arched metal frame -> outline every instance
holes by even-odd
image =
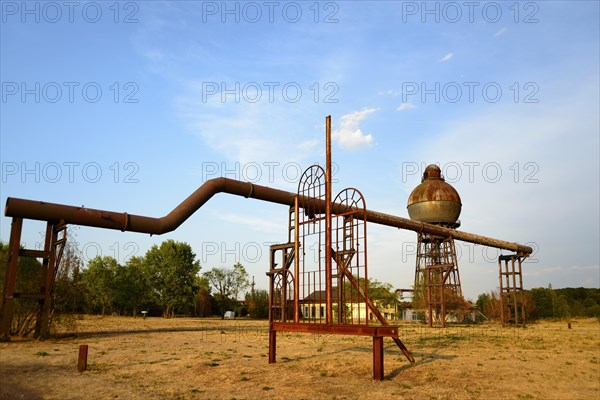
[[[289,219],[290,242],[271,246],[271,310],[269,344],[269,362],[276,362],[276,331],[357,335],[373,336],[374,374],[375,379],[383,379],[383,337],[391,337],[410,361],[414,363],[414,358],[398,337],[398,328],[390,326],[377,307],[369,298],[367,252],[367,212],[365,200],[361,192],[353,188],[344,189],[332,201],[326,171],[317,164],[308,168],[301,176],[294,207]],[[285,254],[294,256],[294,273],[290,274],[290,260]],[[276,263],[274,255],[282,252],[283,261]],[[293,312],[287,310],[288,304],[293,304]],[[376,320],[376,324],[370,325],[371,320]]]
[[[325,323],[327,312],[326,233],[326,215],[318,207],[318,201],[326,201],[326,182],[325,171],[321,166],[313,165],[306,170],[301,177],[298,186],[298,200],[296,212],[297,219],[296,223],[297,235],[295,242],[295,252],[298,256],[295,265],[296,274],[298,278],[298,294],[299,318],[297,322],[316,323]]]
[[[341,190],[332,203],[343,206],[347,211],[336,213],[333,219],[333,241],[335,248],[333,255],[335,261],[334,277],[337,289],[334,298],[336,302],[337,318],[337,323],[360,324],[368,325],[369,321],[368,273],[367,260],[367,229],[365,221],[366,207],[363,195],[359,190],[352,188]]]

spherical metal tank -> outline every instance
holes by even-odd
[[[461,210],[461,200],[459,194],[451,185],[447,183],[441,175],[441,169],[436,165],[432,164],[427,167],[423,174],[422,183],[413,190],[409,197],[407,207],[410,219],[423,222],[446,225],[457,227],[459,224],[458,220]]]

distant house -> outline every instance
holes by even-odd
[[[311,293],[300,301],[300,306],[303,317],[307,319],[324,319],[326,315],[326,290],[319,290]],[[346,318],[349,321],[357,322],[366,318],[366,304],[359,295],[356,290],[347,290],[345,293],[345,299],[343,307],[345,308]],[[332,289],[332,297],[334,305],[334,318],[337,318],[338,312],[338,304],[339,296],[338,287],[334,286]]]
[[[413,308],[412,303],[402,303],[399,307],[399,319],[400,319],[404,321],[419,321],[419,317],[417,312],[418,311]]]
[[[476,306],[470,302],[466,302],[464,309],[458,310],[454,310],[446,314],[446,322],[457,323],[471,323],[480,322],[487,318],[479,312]],[[418,310],[413,307],[412,303],[408,302],[401,302],[399,305],[399,311],[400,319],[406,321],[419,321],[427,316],[427,309],[422,309]],[[437,314],[434,310],[434,319],[437,318]]]
[[[345,293],[345,297],[343,305],[347,323],[356,323],[365,321],[368,314],[368,319],[372,321],[376,319],[360,295],[356,290],[351,290],[348,288]],[[311,293],[300,301],[300,307],[303,319],[324,319],[326,311],[326,290],[319,290]],[[398,314],[397,310],[394,306],[388,307],[381,305],[374,301],[375,305],[383,316],[389,320],[395,320]],[[337,319],[339,304],[339,298],[338,287],[332,287],[332,297],[334,305],[334,318]]]

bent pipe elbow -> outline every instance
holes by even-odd
[[[70,224],[150,234],[162,234],[170,232],[177,228],[217,193],[226,193],[244,197],[250,197],[285,205],[293,205],[295,194],[279,190],[226,178],[216,178],[207,181],[164,217],[157,218],[117,212],[38,201],[14,198],[7,198],[5,209],[5,216],[53,222],[54,223],[62,222]]]
[[[224,178],[216,178],[207,181],[164,217],[157,218],[157,228],[155,234],[162,234],[170,232],[176,229],[196,211],[202,207],[209,200],[216,194],[224,191],[225,185]]]

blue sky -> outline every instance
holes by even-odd
[[[298,172],[316,162],[324,164],[324,116],[332,114],[334,133],[333,157],[336,167],[334,193],[346,187],[358,187],[365,195],[368,208],[406,217],[406,201],[426,163],[437,163],[462,197],[461,230],[535,246],[536,252],[525,265],[525,287],[600,286],[599,247],[599,85],[599,3],[595,1],[465,2],[198,2],[25,2],[1,1],[0,58],[2,89],[0,125],[2,174],[0,200],[17,197],[162,217],[207,179],[222,175],[295,192]],[[121,262],[168,238],[190,242],[205,269],[242,262],[260,287],[267,288],[268,243],[286,241],[287,209],[277,205],[219,195],[174,232],[159,237],[86,228],[77,229],[78,245],[91,257],[97,254],[118,256]],[[412,285],[416,233],[369,225],[369,275],[401,288]],[[459,266],[464,293],[471,298],[498,286],[496,250],[461,243]],[[29,246],[40,241],[43,224],[29,221],[22,239]],[[8,241],[11,220],[2,216],[0,240]]]

